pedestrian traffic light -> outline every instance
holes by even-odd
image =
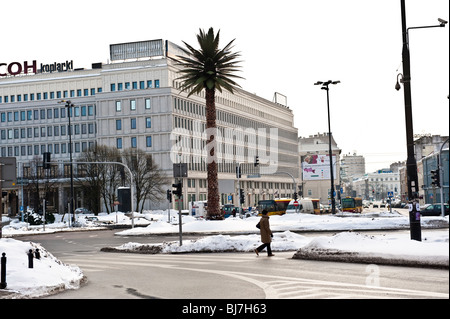
[[[440,178],[439,169],[436,169],[431,171],[431,176],[432,182],[431,184],[436,187],[440,187]]]
[[[259,164],[259,156],[255,156],[254,166],[257,167]]]
[[[240,204],[244,204],[245,199],[244,190],[242,189],[240,189]]]
[[[182,195],[182,183],[180,182],[181,183],[174,184],[171,186],[177,189],[172,190],[172,194],[173,194],[179,197],[179,199]]]
[[[297,200],[298,198],[297,192],[294,192],[294,200]]]
[[[43,168],[46,169],[50,169],[51,153],[49,152],[44,152],[43,155]]]
[[[170,202],[172,202],[172,191],[171,190],[167,190],[167,200]]]

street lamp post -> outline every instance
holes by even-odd
[[[73,176],[73,169],[72,148],[72,142],[71,135],[72,137],[71,118],[71,108],[75,105],[69,100],[61,100],[61,101],[57,103],[66,103],[65,107],[68,109],[68,116],[69,122],[68,127],[69,133],[68,131],[69,137],[69,144],[70,166],[70,193],[71,191],[70,199],[69,204],[70,202],[69,219],[69,226],[71,221],[70,219],[74,216],[74,197]]]
[[[331,84],[335,85],[339,83],[340,83],[340,81],[336,81],[328,80],[330,81],[323,82],[319,81],[314,84],[315,85],[322,85],[322,89],[327,91],[327,102],[328,120],[328,124],[329,146],[329,150],[330,170],[331,188],[330,193],[332,210],[332,214],[336,214],[336,207],[334,194],[335,190],[334,183],[333,164],[332,147],[332,136],[330,124],[330,118],[329,95],[329,85]]]
[[[438,18],[440,25],[406,28],[406,19],[405,0],[401,0],[402,35],[403,43],[402,51],[403,67],[403,74],[401,82],[403,83],[404,87],[405,115],[407,146],[407,183],[409,207],[410,229],[410,236],[412,240],[421,241],[420,211],[417,208],[418,204],[417,199],[419,184],[418,186],[417,164],[414,153],[413,124],[412,116],[411,87],[410,59],[409,44],[409,36],[408,31],[411,29],[415,29],[441,27],[445,27],[446,21]],[[400,88],[397,75],[397,83],[395,87],[398,91]]]

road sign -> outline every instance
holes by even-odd
[[[392,198],[394,196],[393,192],[387,192],[389,198]]]
[[[294,201],[293,205],[295,206],[293,207],[298,207],[299,205],[298,201]]]
[[[16,158],[14,157],[0,157],[0,167],[1,171],[0,178],[0,182],[2,183],[1,187],[5,189],[10,188],[17,188],[16,165]]]

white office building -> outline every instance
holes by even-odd
[[[93,63],[91,69],[75,69],[76,60],[71,59],[60,63],[33,61],[0,63],[0,156],[17,158],[18,176],[26,178],[29,163],[46,152],[50,152],[52,160],[61,164],[56,168],[63,176],[52,186],[57,189],[52,203],[60,211],[65,209],[69,192],[68,169],[69,152],[68,111],[61,100],[70,100],[74,105],[71,117],[72,131],[73,159],[75,163],[81,153],[96,144],[111,146],[121,150],[131,147],[141,149],[150,154],[161,170],[173,178],[173,164],[180,162],[188,164],[188,176],[184,182],[184,209],[190,201],[207,199],[206,171],[205,94],[189,96],[179,90],[177,67],[170,57],[180,53],[179,48],[169,41],[155,40],[134,43],[111,45],[109,63]],[[217,123],[220,136],[218,148],[219,180],[236,180],[236,164],[240,164],[242,172],[240,181],[245,193],[245,206],[254,205],[258,200],[292,195],[299,176],[297,144],[297,130],[293,123],[293,111],[287,107],[267,100],[238,88],[234,94],[216,92]],[[222,203],[237,203],[236,193],[222,193]],[[167,200],[160,203],[147,202],[146,208],[167,208]],[[79,193],[76,197],[76,208],[83,205],[83,198]],[[255,168],[253,162],[257,154],[260,160],[260,166]],[[22,196],[20,188],[8,190]]]

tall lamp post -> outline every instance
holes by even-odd
[[[66,103],[65,107],[67,108],[68,112],[68,116],[69,122],[68,127],[69,133],[68,131],[69,137],[69,144],[70,166],[70,193],[71,191],[70,199],[69,204],[70,202],[69,221],[69,226],[71,221],[70,219],[75,215],[74,214],[74,197],[73,176],[73,170],[72,149],[72,142],[71,135],[72,137],[71,119],[71,115],[72,107],[75,105],[69,100],[62,100],[57,103]]]
[[[330,170],[331,188],[330,193],[332,210],[332,214],[336,214],[336,207],[334,194],[335,190],[334,183],[333,164],[332,147],[332,136],[330,124],[330,119],[329,96],[329,85],[331,84],[335,85],[339,83],[340,83],[340,81],[336,81],[328,80],[330,81],[323,82],[319,81],[314,84],[315,85],[322,85],[322,89],[327,91],[327,99],[328,121],[328,126],[329,146],[329,150]]]
[[[407,184],[408,192],[410,227],[410,236],[412,240],[421,241],[420,210],[419,212],[417,198],[419,188],[417,170],[417,164],[414,153],[413,124],[412,116],[411,87],[410,59],[409,44],[409,29],[415,29],[441,27],[445,27],[447,21],[440,19],[437,20],[441,23],[439,25],[416,27],[406,28],[406,19],[405,0],[401,0],[402,35],[403,43],[402,51],[403,67],[403,75],[401,81],[404,86],[405,115],[407,147]],[[398,76],[397,75],[397,82],[395,87],[398,91],[400,87]]]

